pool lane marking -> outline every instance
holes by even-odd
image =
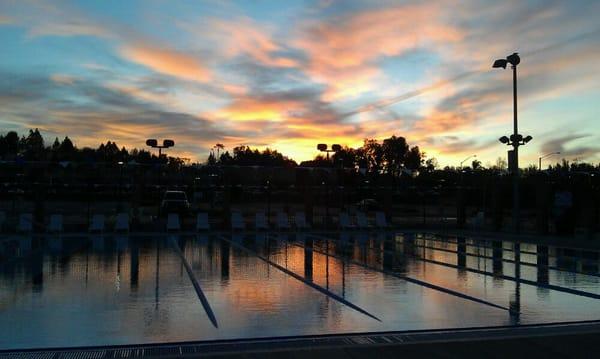
[[[512,264],[516,264],[515,260],[505,258],[499,259],[501,258],[496,259],[491,256],[484,255],[472,253],[464,251],[454,250],[430,246],[426,245],[412,244],[410,245],[414,247],[440,251],[446,253],[459,254],[471,257],[492,260],[496,261],[496,260]],[[550,270],[559,271],[567,273],[573,273],[582,275],[586,275],[596,277],[600,277],[600,274],[598,273],[587,272],[574,270],[565,269],[554,266],[548,265],[539,265],[534,263],[521,261],[519,264],[524,266],[531,267],[540,267],[547,268]],[[533,255],[528,253],[526,254]]]
[[[598,264],[598,260],[586,258],[579,256],[574,256],[562,254],[560,255],[540,255],[539,253],[526,250],[520,250],[520,254],[531,255],[550,259],[551,258],[559,259],[560,258],[565,258],[571,260],[578,260],[585,264]],[[510,242],[512,243],[531,244],[539,246],[553,247],[557,249],[567,249],[576,251],[591,252],[599,253],[594,249],[587,249],[567,247],[563,247],[559,245],[549,244],[538,244],[527,242]],[[467,242],[468,241],[476,242],[481,241],[471,238],[466,238],[465,245],[470,247],[495,250],[493,249],[500,249],[506,252],[515,252],[515,250],[510,248],[496,248],[489,246],[476,244]],[[424,241],[428,241],[453,244],[458,245],[458,241],[449,240],[446,242],[442,239],[437,239],[429,237],[415,237],[415,240]],[[406,233],[399,233],[405,238]],[[495,240],[495,242],[500,242],[500,240]],[[584,275],[588,273],[580,273]],[[482,240],[485,241],[492,241],[490,240]]]
[[[600,255],[600,250],[593,248],[589,248],[575,247],[558,243],[542,243],[536,242],[531,239],[515,240],[506,240],[494,237],[486,236],[480,233],[481,238],[476,238],[471,234],[449,234],[437,232],[438,231],[426,232],[411,231],[405,232],[397,231],[393,233],[407,234],[410,233],[415,234],[430,235],[447,238],[463,238],[468,241],[479,242],[499,242],[528,244],[531,245],[553,247],[559,249],[563,249],[588,252],[594,252]],[[521,254],[531,254],[535,255],[537,253],[531,251],[521,250]],[[444,240],[427,237],[428,240],[442,241]],[[578,258],[580,257],[574,256],[562,255],[562,257]],[[505,251],[515,251],[512,249],[504,248]],[[456,243],[456,241],[448,241],[452,243]],[[469,245],[476,246],[474,243]],[[549,256],[555,258],[557,256]],[[483,246],[482,246],[482,248],[487,248]],[[492,247],[486,247],[491,249]],[[422,240],[424,237],[421,237]]]
[[[540,283],[538,282],[521,278],[517,278],[501,274],[495,274],[490,272],[484,271],[469,267],[462,267],[457,265],[420,257],[414,254],[402,253],[403,254],[414,258],[418,260],[434,264],[467,271],[479,274],[516,282],[520,283],[557,291],[590,298],[595,299],[600,299],[600,295],[593,293],[565,287],[549,284]],[[365,248],[368,250],[394,254],[394,252],[378,250],[371,248]],[[327,239],[327,237],[315,235],[311,236],[322,239]],[[329,240],[333,240],[331,237]]]
[[[475,297],[443,287],[430,283],[383,269],[376,268],[355,260],[344,258],[343,256],[335,255],[316,249],[312,249],[293,242],[290,244],[307,249],[320,254],[339,259],[346,262],[361,266],[368,269],[388,275],[422,286],[448,294],[464,299],[465,299],[496,308],[513,312],[515,312],[509,308]],[[307,234],[310,236],[321,239],[332,240],[317,235]]]
[[[540,283],[538,282],[521,278],[517,278],[501,274],[495,274],[490,272],[484,271],[469,267],[462,267],[447,263],[429,259],[421,258],[417,256],[408,254],[416,259],[434,264],[467,271],[479,274],[512,281],[552,290],[595,299],[600,299],[600,295],[593,293],[565,287],[549,284]]]
[[[176,240],[170,235],[169,238],[173,247],[181,259],[183,264],[190,279],[200,300],[203,307],[207,315],[215,328],[218,328],[218,324],[215,316],[206,297],[203,292],[196,278],[190,265],[185,258]]]
[[[403,253],[416,259],[434,264],[467,271],[479,274],[512,281],[520,283],[558,291],[570,294],[596,299],[600,299],[600,295],[593,293],[565,287],[549,284],[540,283],[535,281],[513,277],[502,274],[496,274],[469,267],[462,267],[448,263],[424,258],[411,254]],[[371,250],[376,250],[374,249],[368,248]],[[389,251],[383,251],[384,253]]]
[[[299,281],[300,281],[318,291],[343,304],[371,318],[381,322],[381,320],[377,317],[363,309],[332,292],[327,289],[320,286],[311,281],[310,281],[299,275],[262,256],[258,253],[240,244],[228,239],[223,236],[219,236],[220,239],[227,242],[233,246],[250,254],[255,256],[261,260],[281,271]]]

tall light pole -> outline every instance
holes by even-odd
[[[160,167],[160,161],[162,154],[162,149],[165,148],[173,147],[176,143],[172,140],[168,139],[164,139],[162,145],[158,145],[158,141],[155,139],[147,139],[146,141],[146,145],[153,148],[158,148],[159,150],[158,162]],[[160,171],[157,171],[157,180],[159,188],[160,188],[161,177]]]
[[[332,152],[336,152],[341,150],[341,145],[337,144],[333,144],[331,147],[331,149],[328,149],[328,145],[326,144],[318,144],[317,147],[318,150],[322,152],[326,152],[327,154],[327,160],[329,160],[329,153]]]
[[[518,131],[517,102],[517,65],[521,62],[518,53],[514,53],[506,57],[506,59],[499,59],[494,62],[493,68],[501,68],[506,69],[506,65],[510,63],[513,71],[513,133],[510,137],[503,136],[499,139],[501,143],[506,144],[513,147],[513,150],[508,152],[509,168],[511,170],[513,178],[513,224],[515,232],[519,232],[519,212],[520,208],[519,203],[519,175],[518,152],[519,146],[524,145],[532,140],[532,136],[523,137]]]
[[[158,145],[158,141],[155,139],[147,139],[146,141],[146,145],[153,148],[158,148],[159,150],[159,160],[162,155],[162,149],[165,148],[173,147],[176,143],[172,140],[168,139],[163,140],[163,144],[162,145]]]
[[[333,144],[329,150],[327,144],[318,144],[317,149],[322,152],[326,152],[327,154],[327,159],[329,162],[329,153],[332,152],[336,152],[341,150],[341,145],[337,144]],[[329,215],[329,186],[330,178],[327,179],[326,194],[326,205],[325,212],[326,210],[325,219],[325,226],[328,227]],[[325,185],[324,181],[322,185]]]
[[[119,206],[122,206],[123,198],[122,184],[123,180],[123,171],[124,163],[123,161],[119,161],[118,163],[120,175],[119,176]]]
[[[466,158],[462,161],[460,162],[460,166],[462,169],[463,163],[472,158],[476,158],[478,156],[475,154],[473,155],[472,155]]]
[[[560,154],[560,152],[553,152],[544,155],[540,157],[539,158],[539,171],[543,170],[542,169],[542,159],[546,158],[550,156]]]

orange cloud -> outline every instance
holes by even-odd
[[[250,97],[240,97],[227,106],[209,115],[210,118],[217,118],[224,119],[236,122],[251,121],[256,121],[260,122],[264,121],[273,122],[282,121],[286,119],[292,111],[298,110],[302,110],[302,105],[299,101],[279,99],[278,100],[270,99],[265,99]]]
[[[61,85],[72,85],[76,80],[76,78],[72,76],[64,74],[51,74],[50,79],[55,83]]]
[[[435,111],[424,119],[416,123],[414,129],[418,133],[425,135],[436,135],[456,130],[466,125],[473,123],[474,119],[472,115],[467,113],[446,112]]]
[[[313,79],[331,85],[329,97],[334,98],[360,94],[375,88],[377,78],[380,72],[375,63],[378,59],[388,56],[395,56],[424,45],[458,41],[462,39],[462,33],[454,27],[443,24],[439,5],[426,4],[424,5],[410,5],[367,11],[334,19],[329,22],[312,24],[307,27],[307,35],[295,41],[295,45],[306,52],[309,57],[309,63],[306,70]],[[337,86],[340,82],[345,84]]]
[[[0,15],[0,25],[8,25],[13,23],[12,19],[10,17],[2,15]]]
[[[205,82],[211,79],[210,71],[197,59],[187,54],[170,49],[155,47],[148,45],[141,45],[129,45],[122,48],[121,53],[124,57],[133,62],[137,63],[160,73],[186,80],[193,81]]]

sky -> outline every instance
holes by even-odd
[[[318,142],[359,147],[366,138],[382,139],[395,135],[404,137],[442,165],[456,165],[474,153],[483,164],[492,164],[509,149],[496,139],[512,131],[512,70],[492,69],[493,60],[518,52],[522,58],[518,70],[519,132],[534,139],[520,150],[521,165],[536,164],[540,154],[561,151],[554,159],[600,162],[600,21],[600,1],[511,1],[451,0],[429,1],[226,1],[109,0],[83,1],[0,0],[0,133],[40,128],[48,143],[67,134],[79,146],[96,146],[110,139],[123,147],[143,147],[146,138],[173,138],[177,145],[168,153],[203,162],[214,145],[221,142],[229,150],[238,145],[275,149],[298,161],[314,158]]]

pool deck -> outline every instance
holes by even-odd
[[[330,359],[341,358],[499,358],[519,357],[536,358],[560,357],[567,358],[597,357],[597,349],[600,338],[600,321],[561,323],[508,327],[469,328],[465,329],[371,333],[236,340],[102,347],[68,348],[13,351],[0,351],[0,359],[102,359],[125,358],[184,358],[207,357],[232,358],[326,358]]]

